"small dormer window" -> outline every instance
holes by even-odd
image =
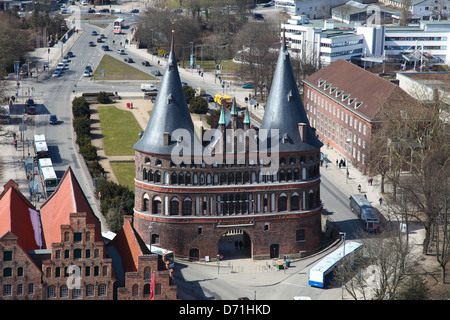
[[[320,87],[327,81],[324,80],[319,80],[318,85]]]
[[[174,70],[174,66],[173,62],[170,62],[169,67],[170,68],[167,70],[172,71]]]
[[[344,91],[340,90],[336,92],[336,97],[340,96],[343,92]]]
[[[294,98],[293,94],[292,89],[290,92],[289,90],[288,96],[288,100],[289,102],[293,101],[293,96]]]
[[[285,133],[282,138],[283,143],[289,143],[289,137],[287,133]]]
[[[334,93],[334,91],[338,88],[336,87],[331,87],[330,92],[330,93]]]
[[[355,108],[359,108],[362,104],[362,102],[356,102],[355,104]]]
[[[167,103],[169,104],[173,104],[173,96],[170,94],[167,99]]]
[[[344,101],[351,95],[347,94],[344,94],[342,97],[342,101]]]
[[[331,86],[331,84],[325,84],[324,87],[325,90],[328,90]]]
[[[351,98],[350,100],[349,98],[348,104],[350,105],[357,99],[355,98]]]

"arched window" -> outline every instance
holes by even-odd
[[[143,171],[143,180],[147,180],[148,178],[148,176],[146,168],[144,168]]]
[[[234,184],[234,175],[233,173],[229,173],[228,176],[228,184]]]
[[[287,209],[287,198],[286,194],[282,193],[278,198],[278,210],[279,212],[288,210]]]
[[[176,172],[173,172],[171,175],[171,185],[173,185],[177,184],[177,176]]]
[[[159,183],[161,182],[161,174],[159,170],[155,171],[155,173],[154,182]]]
[[[147,280],[151,280],[151,268],[149,267],[145,267],[144,270],[144,280],[149,281]]]
[[[225,173],[221,173],[220,176],[220,183],[221,185],[226,184],[226,177]]]
[[[161,214],[161,198],[159,197],[154,197],[152,207],[152,213],[155,214]]]
[[[188,185],[192,184],[191,183],[191,175],[190,173],[186,173],[185,179],[186,178],[185,184]]]
[[[170,215],[179,215],[179,203],[178,198],[175,197],[171,199],[170,204]]]
[[[291,197],[291,211],[294,211],[299,210],[299,197],[297,193],[294,193]]]
[[[150,165],[150,158],[146,157],[145,160],[145,164]]]
[[[135,283],[132,287],[132,296],[136,297],[138,294],[138,290],[139,286],[136,284]]]
[[[145,295],[149,295],[151,292],[151,288],[150,284],[146,284],[144,285],[143,294]]]
[[[188,216],[192,215],[192,200],[189,198],[185,198],[183,202],[182,213],[183,216]]]
[[[178,183],[179,185],[183,185],[184,183],[184,177],[183,173],[180,172],[178,175]]]
[[[294,170],[294,181],[299,181],[299,170],[300,169],[296,168]]]
[[[154,178],[153,170],[150,169],[148,173],[148,180],[149,182],[153,182]]]

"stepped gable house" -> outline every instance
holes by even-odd
[[[412,106],[417,102],[398,86],[343,59],[340,59],[316,72],[304,80],[304,102],[309,122],[316,130],[317,135],[323,143],[337,150],[343,155],[348,157],[352,165],[366,172],[370,156],[372,134],[377,128],[377,124],[396,109],[405,109],[407,105]]]
[[[297,87],[285,42],[283,38],[273,82],[259,134],[251,126],[248,111],[241,120],[237,115],[235,100],[230,110],[222,110],[213,138],[198,138],[185,101],[172,43],[167,65],[150,119],[142,137],[133,147],[135,151],[135,193],[134,226],[146,243],[150,243],[173,251],[176,256],[198,259],[214,258],[219,254],[227,257],[230,241],[233,251],[239,242],[243,254],[254,259],[299,256],[304,252],[314,250],[320,245],[321,227],[320,177],[319,173],[320,151],[322,144],[309,124]],[[261,157],[263,146],[270,148],[271,158]]]
[[[125,224],[124,228],[106,248],[102,235],[100,222],[93,212],[75,176],[69,166],[62,178],[56,190],[42,205],[39,211],[19,192],[17,184],[11,180],[5,185],[0,200],[0,300],[22,299],[27,300],[58,300],[77,299],[100,300],[127,299],[149,299],[153,292],[153,299],[176,299],[176,287],[172,285],[171,275],[158,255],[136,249],[136,243],[143,243],[142,239]],[[153,291],[151,288],[152,280],[144,271],[150,271],[154,274]],[[126,268],[122,267],[133,265],[136,260],[140,269]],[[77,268],[80,281],[78,283],[73,276]]]

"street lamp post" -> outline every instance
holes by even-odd
[[[342,263],[344,263],[345,255],[345,247],[346,237],[346,233],[344,232],[339,232],[339,235],[343,237],[343,252]],[[344,291],[344,280],[342,277],[341,292],[341,298],[343,301]]]

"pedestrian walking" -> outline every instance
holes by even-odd
[[[14,144],[16,151],[17,149],[17,140],[14,140]]]
[[[358,188],[359,194],[361,191],[361,185],[359,183]]]
[[[382,197],[380,197],[379,200],[380,205],[382,205]]]

